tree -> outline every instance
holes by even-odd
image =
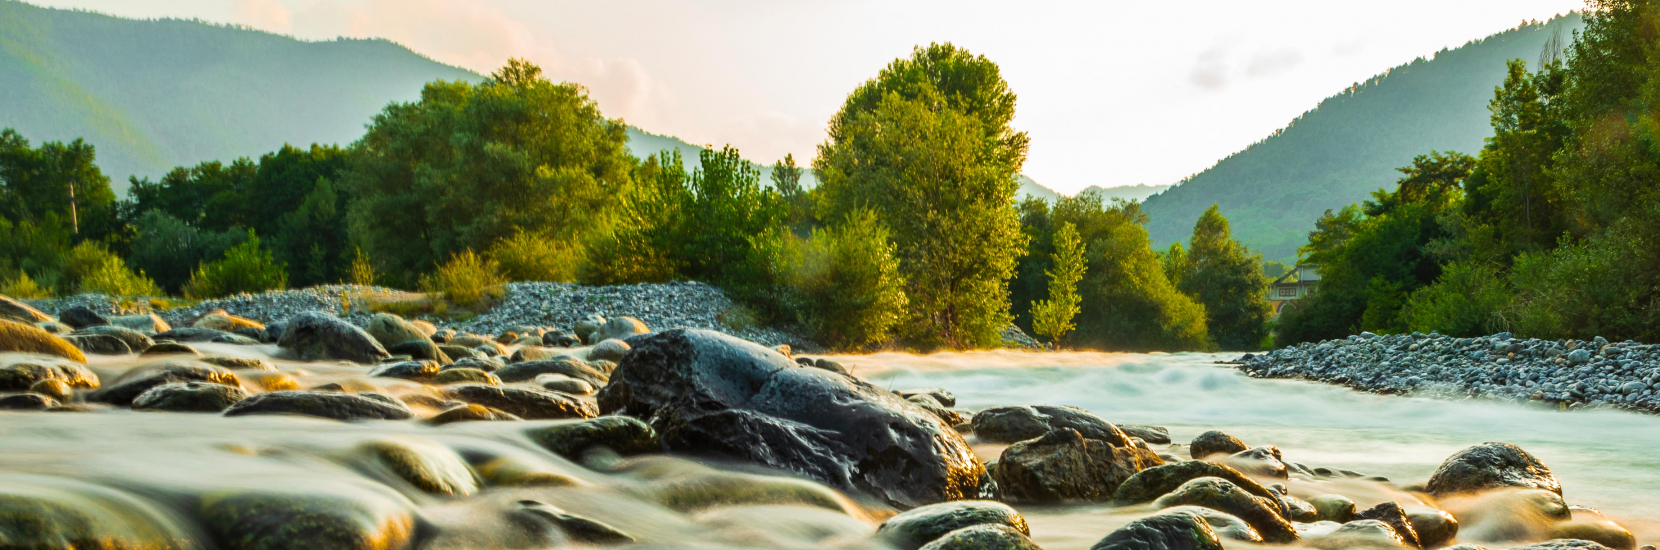
[[[187,296],[198,299],[220,297],[243,293],[255,293],[286,288],[286,266],[275,260],[271,252],[261,247],[261,242],[253,230],[249,230],[243,242],[227,250],[223,258],[213,262],[200,265],[183,290]]]
[[[390,105],[373,119],[366,134],[358,143],[350,169],[343,179],[344,188],[356,197],[347,214],[350,239],[383,265],[382,278],[408,285],[419,275],[462,250],[482,250],[522,230],[580,243],[586,234],[606,232],[614,217],[615,197],[628,191],[633,161],[626,148],[625,124],[604,118],[596,105],[579,86],[548,82],[537,67],[521,60],[513,60],[479,84],[437,81],[426,85],[418,102]]]
[[[1213,204],[1197,221],[1190,240],[1191,250],[1181,258],[1181,275],[1177,280],[1178,288],[1205,306],[1208,332],[1217,345],[1227,350],[1257,349],[1267,335],[1271,308],[1266,299],[1268,281],[1261,270],[1262,256],[1247,250],[1245,246],[1232,238],[1228,221],[1219,211],[1219,206]],[[1173,253],[1181,250],[1172,246]]]
[[[43,143],[37,148],[30,147],[28,140],[10,128],[0,130],[0,218],[40,225],[48,215],[61,219],[71,231],[74,240],[124,238],[115,209],[115,196],[106,177],[97,166],[95,148],[79,139],[66,144],[56,141]],[[71,184],[74,195],[71,201]]]
[[[1074,319],[1080,310],[1081,299],[1076,290],[1086,271],[1085,248],[1075,226],[1064,222],[1054,237],[1056,250],[1054,269],[1046,272],[1049,278],[1049,299],[1034,305],[1032,311],[1034,332],[1058,343],[1069,332],[1075,328]]]
[[[888,232],[880,223],[873,212],[866,210],[855,213],[831,227],[816,229],[805,243],[798,263],[793,267],[789,282],[796,319],[819,341],[832,346],[857,347],[878,343],[887,339],[891,329],[903,319],[907,302],[897,260]]]
[[[800,182],[805,170],[797,165],[792,154],[786,154],[785,158],[772,165],[770,177],[773,183],[773,187],[780,195],[789,208],[788,220],[791,225],[805,228],[805,226],[812,218],[811,198]]]
[[[1027,136],[1010,128],[1015,98],[993,62],[947,44],[933,44],[895,62],[853,92],[830,123],[829,136],[812,165],[822,178],[818,188],[820,214],[835,220],[859,209],[871,209],[892,232],[910,300],[912,321],[906,325],[905,336],[920,346],[986,347],[1000,344],[1000,332],[1010,321],[1007,285],[1024,244],[1014,205],[1017,174],[1025,159]]]
[[[1209,345],[1204,306],[1181,292],[1167,278],[1158,254],[1153,249],[1146,229],[1147,217],[1138,203],[1115,200],[1109,206],[1097,191],[1090,190],[1073,197],[1063,197],[1053,208],[1053,224],[1060,226],[1070,223],[1076,227],[1086,248],[1087,271],[1079,286],[1081,311],[1077,318],[1077,329],[1069,339],[1073,344],[1101,349],[1136,351],[1164,350],[1169,351],[1206,349]]]

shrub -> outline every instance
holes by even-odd
[[[1502,317],[1502,312],[1509,304],[1511,292],[1498,273],[1491,266],[1484,264],[1456,263],[1448,266],[1436,283],[1413,292],[1402,314],[1409,330],[1427,333],[1433,331],[1456,337],[1474,337],[1511,329]]]
[[[521,231],[510,237],[496,242],[486,254],[488,258],[498,263],[504,277],[511,281],[575,282],[582,255],[578,247],[554,237]]]
[[[847,216],[842,223],[828,229],[817,229],[805,243],[790,278],[793,307],[801,324],[810,330],[819,341],[832,346],[861,346],[884,341],[893,327],[902,319],[908,302],[893,245],[889,240],[889,233],[871,210],[857,210]]]
[[[1045,272],[1049,277],[1049,299],[1034,304],[1031,310],[1033,331],[1038,334],[1047,337],[1053,342],[1058,342],[1075,327],[1074,319],[1080,310],[1081,299],[1077,292],[1077,285],[1086,272],[1085,247],[1074,225],[1070,223],[1064,223],[1054,236],[1055,245],[1054,268]]]
[[[26,272],[19,270],[17,276],[0,282],[0,294],[17,299],[39,299],[50,298],[52,294],[49,288],[38,285]]]
[[[223,258],[215,262],[201,264],[191,277],[184,290],[187,296],[198,299],[220,297],[243,293],[253,293],[285,288],[287,280],[286,264],[277,262],[270,251],[261,248],[259,239],[251,229],[246,241],[229,249]]]
[[[354,249],[354,256],[348,271],[348,282],[356,285],[369,286],[373,285],[376,279],[376,272],[374,267],[365,253],[360,249]]]
[[[426,292],[439,294],[449,301],[464,307],[469,307],[477,304],[487,297],[499,296],[501,285],[505,282],[497,262],[481,257],[469,249],[452,256],[449,262],[442,266],[434,273],[423,277],[421,285]]]
[[[129,269],[124,260],[110,251],[100,243],[86,241],[73,248],[67,256],[66,263],[71,278],[80,292],[104,294],[114,296],[157,296],[163,294],[155,283],[141,272],[135,273]]]

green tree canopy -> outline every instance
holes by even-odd
[[[115,213],[115,198],[108,179],[96,165],[95,147],[79,139],[66,144],[54,141],[32,148],[26,138],[10,128],[0,130],[0,217],[14,222],[45,223],[48,216],[60,218],[72,227],[78,219],[79,232],[75,239],[102,239],[119,236],[121,225]],[[70,186],[74,186],[74,213],[71,209]]]
[[[1227,219],[1222,216],[1217,205],[1213,205],[1201,215],[1195,226],[1190,242],[1191,248],[1182,258],[1182,274],[1177,283],[1178,288],[1204,305],[1208,320],[1207,326],[1210,336],[1220,348],[1230,350],[1257,349],[1266,337],[1271,309],[1266,299],[1268,281],[1262,273],[1260,254],[1253,253],[1232,237]]]

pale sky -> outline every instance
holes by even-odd
[[[654,133],[674,135],[697,144],[733,144],[752,160],[770,162],[792,152],[803,164],[812,158],[828,120],[851,90],[916,45],[945,40],[996,61],[1019,98],[1014,126],[1033,138],[1025,173],[1045,185],[1068,194],[1086,187],[1174,183],[1257,141],[1329,96],[1391,67],[1538,19],[1583,8],[1583,0],[1196,0],[1055,2],[991,0],[906,1],[824,0],[614,0],[581,2],[564,0],[26,0],[32,3],[143,18],[176,17],[240,24],[315,41],[339,36],[388,38],[442,62],[487,74],[514,56],[540,64],[552,78],[584,84],[606,113]]]

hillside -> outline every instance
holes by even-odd
[[[1476,153],[1491,132],[1486,107],[1505,74],[1505,61],[1518,58],[1535,63],[1548,39],[1555,35],[1567,42],[1584,23],[1577,13],[1544,23],[1527,25],[1402,65],[1329,98],[1282,129],[1170,189],[1146,200],[1145,209],[1151,217],[1150,232],[1160,246],[1188,237],[1198,216],[1213,203],[1220,203],[1222,213],[1231,220],[1233,234],[1271,259],[1291,260],[1322,212],[1366,199],[1372,190],[1391,186],[1399,178],[1395,168],[1408,165],[1413,157],[1435,149]]]

